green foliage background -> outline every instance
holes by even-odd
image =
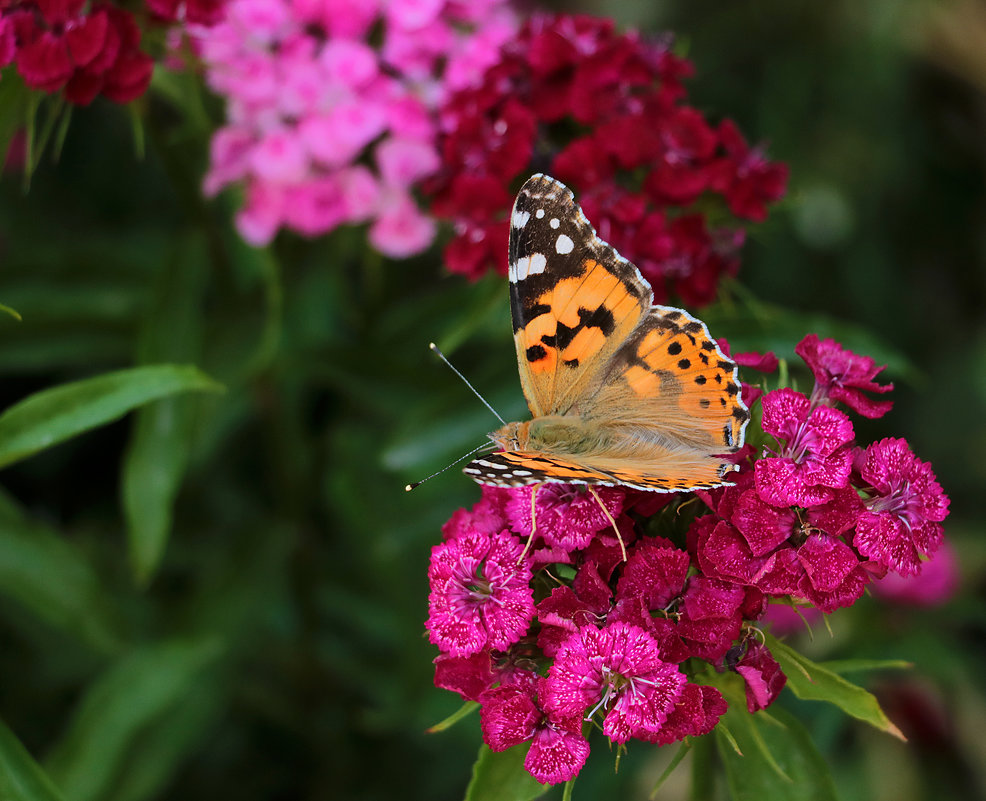
[[[43,162],[26,195],[16,171],[0,181],[0,302],[20,311],[22,322],[0,315],[0,407],[53,386],[135,366],[165,363],[193,364],[227,389],[171,395],[119,420],[4,468],[0,480],[0,688],[0,751],[23,759],[0,764],[0,799],[12,775],[72,801],[142,801],[146,799],[440,799],[461,797],[480,741],[475,716],[440,735],[424,730],[458,708],[458,698],[431,686],[432,649],[424,638],[428,554],[450,512],[478,497],[476,486],[453,471],[406,495],[401,488],[479,443],[492,418],[426,349],[437,340],[506,417],[524,414],[508,332],[505,284],[498,278],[473,284],[444,275],[436,254],[392,264],[368,252],[358,229],[313,242],[283,236],[270,251],[253,251],[231,232],[232,199],[205,203],[197,190],[218,105],[186,78],[159,73],[142,113],[147,154],[138,159],[129,115],[106,102],[75,114],[59,163]],[[802,334],[815,330],[888,362],[897,405],[886,419],[856,426],[861,440],[906,435],[953,499],[947,533],[960,555],[963,589],[945,608],[918,610],[865,601],[797,645],[817,658],[900,658],[915,662],[913,671],[860,675],[912,741],[899,744],[820,704],[785,697],[782,704],[806,723],[833,770],[842,799],[977,797],[986,793],[986,704],[979,679],[986,656],[981,488],[986,480],[986,253],[986,60],[974,56],[986,41],[986,18],[973,2],[642,2],[584,8],[654,32],[671,28],[698,68],[690,99],[714,118],[727,114],[792,168],[790,195],[748,243],[739,281],[704,318],[739,349],[770,348],[789,358]],[[614,777],[611,760],[597,748],[575,796],[643,798],[672,755],[634,746]],[[687,798],[687,760],[661,790],[661,798]],[[35,774],[14,735],[51,778]]]

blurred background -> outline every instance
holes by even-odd
[[[160,457],[187,461],[161,568],[146,582],[129,554],[120,483],[139,425],[153,426],[150,416],[125,418],[4,470],[0,478],[0,716],[73,801],[140,801],[144,799],[452,799],[461,797],[480,742],[476,715],[441,735],[424,731],[459,707],[459,697],[431,686],[433,649],[423,635],[429,552],[451,512],[478,499],[478,489],[455,469],[406,495],[402,488],[477,445],[495,422],[426,346],[437,340],[505,418],[524,415],[509,330],[505,280],[491,277],[475,283],[445,274],[436,252],[398,263],[367,252],[362,231],[344,229],[314,242],[283,234],[270,251],[251,250],[232,231],[230,201],[201,199],[208,127],[220,121],[221,106],[206,97],[200,119],[186,119],[153,97],[146,105],[144,153],[139,158],[127,110],[101,100],[75,114],[58,164],[45,159],[25,194],[19,172],[9,167],[0,184],[0,301],[20,311],[23,322],[0,317],[0,406],[48,386],[143,362],[193,362],[228,387],[222,396],[186,396],[162,403],[153,419],[178,431],[184,447]],[[980,679],[986,659],[986,548],[980,508],[986,461],[986,2],[862,0],[809,4],[754,0],[714,3],[637,1],[570,5],[652,34],[670,30],[698,72],[688,83],[691,101],[714,121],[726,115],[792,170],[787,197],[747,242],[733,296],[746,301],[710,309],[705,319],[738,350],[771,349],[787,359],[805,332],[831,335],[887,364],[896,407],[883,420],[856,422],[860,440],[902,435],[935,470],[952,503],[945,533],[958,556],[961,588],[946,604],[930,608],[870,597],[807,636],[794,635],[813,658],[909,659],[914,669],[861,676],[911,742],[900,744],[823,705],[782,700],[808,722],[846,800],[986,797],[986,697]],[[671,755],[632,747],[615,778],[605,754],[593,754],[576,796],[644,798]],[[681,766],[659,797],[686,798],[688,770]]]

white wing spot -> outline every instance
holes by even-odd
[[[515,209],[512,214],[511,219],[512,228],[521,229],[525,227],[530,217],[530,212],[525,210]]]
[[[547,264],[547,257],[539,253],[534,253],[529,256],[521,257],[516,264],[516,281],[524,280],[530,275],[543,273]]]
[[[519,477],[525,477],[533,475],[530,471],[524,470],[514,470],[511,475]]]
[[[559,228],[560,224],[560,220],[557,218],[552,218],[549,223],[549,224],[552,229],[556,229]]]
[[[564,234],[560,234],[556,241],[556,252],[563,255],[573,252],[574,247],[574,243],[571,238]]]
[[[545,216],[545,212],[544,209],[538,209],[535,214],[536,219],[541,219]]]
[[[483,472],[478,469],[470,467],[465,467],[467,468],[463,468],[463,472],[468,474],[475,475],[479,475]]]

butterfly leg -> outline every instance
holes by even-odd
[[[622,557],[622,561],[627,562],[627,554],[624,542],[618,528],[615,520],[592,485],[586,484],[587,488],[597,502],[612,526],[620,545]]]
[[[531,506],[531,514],[532,526],[531,531],[524,548],[518,560],[518,563],[524,559],[531,545],[536,532],[536,498],[537,492],[545,485],[545,481],[537,484],[532,485]]]

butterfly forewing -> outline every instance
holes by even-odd
[[[533,416],[564,413],[585,393],[581,388],[598,381],[598,373],[651,306],[652,292],[637,269],[597,236],[566,186],[546,176],[536,174],[525,183],[517,197],[511,217],[509,256],[510,297],[515,343],[523,389]]]

